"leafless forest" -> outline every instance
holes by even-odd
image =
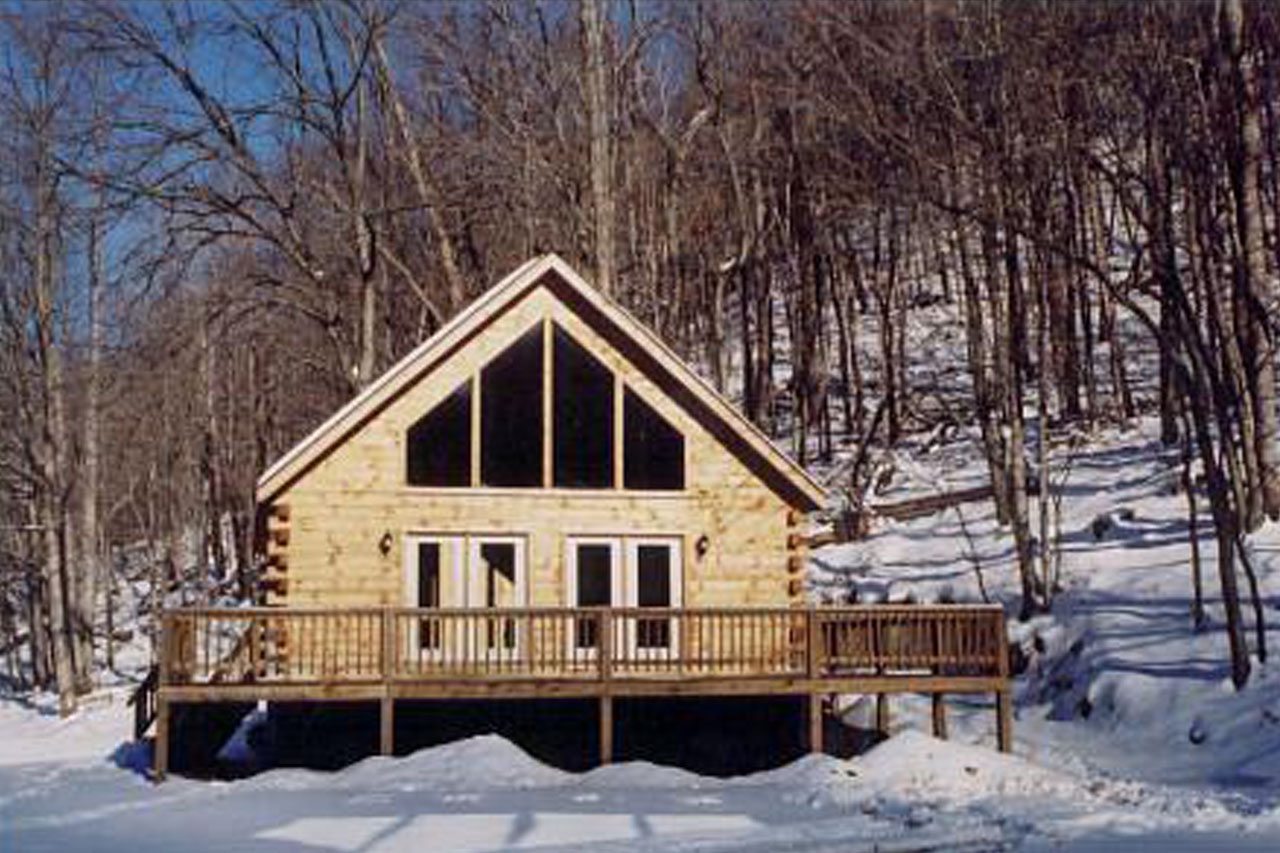
[[[253,480],[267,464],[494,281],[535,253],[557,251],[659,332],[801,461],[834,469],[843,529],[856,528],[878,450],[939,425],[979,428],[994,500],[1016,546],[1023,616],[1051,607],[1054,592],[1052,447],[1156,411],[1172,457],[1181,459],[1189,514],[1209,542],[1203,572],[1193,523],[1187,586],[1222,599],[1236,685],[1249,680],[1250,654],[1265,658],[1263,610],[1243,537],[1280,510],[1274,364],[1280,228],[1280,7],[1262,2],[1003,3],[999,2],[480,2],[443,4],[336,0],[319,3],[3,3],[0,13],[0,525],[0,677],[17,689],[57,688],[66,711],[112,659],[114,598],[128,581],[187,602],[252,596],[255,584]],[[936,305],[954,306],[968,377],[947,393],[914,380],[906,331]],[[1135,352],[1154,354],[1146,376]]]

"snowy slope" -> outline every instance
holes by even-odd
[[[1152,781],[1241,789],[1271,799],[1280,798],[1280,670],[1255,660],[1253,677],[1245,690],[1237,693],[1230,683],[1211,532],[1208,518],[1200,519],[1205,586],[1211,625],[1194,631],[1190,614],[1192,586],[1185,499],[1168,487],[1177,470],[1162,460],[1152,421],[1128,435],[1110,434],[1074,458],[1063,504],[1061,593],[1053,613],[1010,628],[1029,656],[1028,671],[1019,679],[1016,730],[1019,751],[1039,762],[1055,765],[1076,763],[1095,771],[1137,776]],[[844,588],[857,589],[862,599],[977,600],[980,595],[975,563],[980,567],[990,596],[1013,607],[1016,597],[1011,538],[997,527],[990,506],[970,503],[962,508],[968,539],[955,512],[899,524],[885,522],[871,540],[823,549],[815,553],[814,585],[830,598]],[[1271,525],[1250,539],[1271,626],[1269,647],[1280,650],[1280,527]],[[933,474],[925,458],[914,480],[924,492],[949,483],[971,483],[981,475],[976,465],[956,467],[944,448]],[[972,738],[987,737],[990,713],[972,714]],[[1113,524],[1099,541],[1092,528],[1099,515]]]

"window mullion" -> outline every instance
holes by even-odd
[[[542,463],[542,484],[544,488],[552,488],[554,475],[553,468],[554,428],[554,400],[553,327],[548,317],[543,319],[543,358],[542,362],[543,372],[542,416],[543,422]]]
[[[613,433],[611,437],[613,444],[613,489],[616,491],[624,489],[624,474],[625,470],[623,457],[624,449],[624,382],[619,374],[613,372]]]
[[[470,484],[473,488],[480,486],[481,468],[481,384],[478,370],[471,378],[471,409],[469,421],[469,426],[471,433]]]

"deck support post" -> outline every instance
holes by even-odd
[[[997,736],[999,751],[1007,753],[1012,752],[1012,713],[1011,696],[1007,686],[996,692],[997,716]]]
[[[394,755],[394,699],[392,695],[392,677],[396,670],[394,626],[393,616],[391,608],[383,607],[380,619],[380,630],[382,646],[380,658],[382,681],[382,694],[380,698],[380,734],[379,747],[380,755],[389,757]]]
[[[882,737],[886,738],[890,735],[891,719],[889,700],[888,694],[879,692],[876,696],[875,723],[876,729]]]
[[[938,693],[931,694],[932,710],[932,729],[934,737],[944,740],[948,739],[945,699],[944,694]]]
[[[155,713],[156,731],[153,749],[153,778],[155,782],[162,782],[167,775],[169,762],[170,718],[171,712],[169,700],[161,693],[157,694]]]
[[[385,756],[394,756],[394,700],[388,691],[380,698],[380,755]]]
[[[807,696],[808,714],[808,731],[807,738],[809,752],[815,754],[824,752],[823,705],[823,695],[818,693],[812,693]]]
[[[613,699],[611,695],[605,694],[599,698],[599,730],[600,764],[604,766],[613,762],[613,737],[614,733],[613,718]]]

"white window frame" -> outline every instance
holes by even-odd
[[[440,609],[449,609],[465,606],[465,576],[464,549],[466,537],[460,534],[405,534],[404,539],[404,559],[403,563],[406,606],[417,609],[419,605],[419,575],[418,556],[419,546],[423,544],[436,544],[441,548],[442,563],[447,552],[452,575],[452,590],[462,593],[463,601],[449,601],[441,600]],[[440,660],[444,657],[445,643],[436,649],[424,649],[419,646],[419,621],[413,618],[409,623],[408,640],[410,653],[419,659]]]
[[[625,607],[638,608],[639,579],[638,575],[639,563],[638,556],[639,548],[645,546],[666,546],[671,556],[668,569],[671,598],[666,608],[677,610],[683,607],[683,538],[679,536],[642,536],[626,538]],[[666,647],[643,649],[638,646],[638,619],[629,619],[626,639],[630,656],[635,659],[677,657],[680,653],[680,626],[678,617],[672,617],[670,621],[669,642]]]

